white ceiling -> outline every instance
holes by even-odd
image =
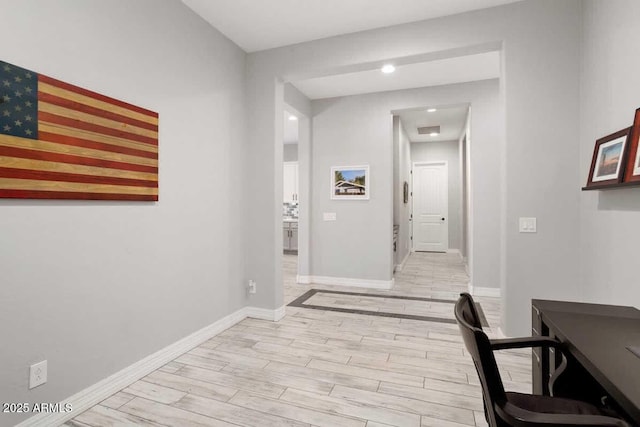
[[[515,2],[520,0],[303,0],[181,0],[188,6],[212,25],[247,52],[252,52],[344,34],[461,13]]]
[[[444,107],[436,107],[437,111],[429,113],[425,110],[405,110],[397,113],[411,142],[430,142],[458,140],[461,135],[466,122],[468,107],[467,103],[460,105]],[[441,126],[441,131],[439,136],[433,137],[426,135],[418,135],[417,127],[426,127],[428,126]]]
[[[293,82],[291,83],[310,99],[317,99],[413,88],[433,86],[482,80],[500,77],[500,55],[498,51],[478,54],[398,66],[395,72],[388,74],[384,74],[378,69],[329,76]]]

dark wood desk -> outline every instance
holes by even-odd
[[[561,386],[563,378],[565,386],[558,387],[581,392],[581,398],[592,400],[606,395],[619,407],[634,424],[640,426],[640,358],[627,349],[628,346],[640,346],[640,310],[628,307],[541,300],[532,300],[532,334],[555,337],[562,342],[568,351],[569,369],[560,376],[555,385]],[[548,386],[549,378],[561,361],[559,355],[536,348],[533,352],[533,381],[534,393],[549,394]]]

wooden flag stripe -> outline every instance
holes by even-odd
[[[6,157],[0,156],[0,167],[30,170],[54,172],[74,173],[86,175],[93,175],[103,177],[123,178],[135,180],[152,181],[156,181],[159,179],[157,174],[98,167],[39,160],[14,157]]]
[[[158,195],[145,195],[123,194],[100,193],[78,192],[43,191],[33,190],[22,190],[0,189],[0,198],[38,199],[78,200],[103,200],[126,201],[158,201]]]
[[[153,159],[157,159],[158,154],[124,147],[97,142],[80,138],[76,138],[47,132],[39,131],[38,136],[41,141],[53,142],[68,145],[118,153]]]
[[[6,135],[0,135],[0,146],[36,150],[43,152],[65,154],[95,159],[118,162],[126,163],[134,165],[157,167],[158,163],[157,159],[152,159],[92,149],[60,144],[17,137]]]
[[[91,193],[131,194],[132,195],[158,195],[158,188],[152,188],[104,184],[94,184],[70,182],[50,181],[33,180],[27,179],[0,178],[0,189],[5,190],[49,191]]]
[[[70,100],[43,92],[38,91],[38,101],[57,106],[68,108],[75,111],[81,111],[98,117],[102,117],[119,123],[124,123],[154,132],[157,138],[158,125],[147,123],[127,116],[89,106]]]
[[[29,122],[37,120],[38,132],[36,138],[12,136],[12,131],[0,136],[0,197],[53,199],[139,200],[158,201],[158,114],[154,112],[42,75],[37,75],[37,119],[33,113],[24,116],[22,125],[16,120],[16,130],[27,129]]]
[[[105,118],[76,110],[47,103],[39,100],[38,109],[39,116],[43,112],[71,119],[78,120],[87,124],[97,125],[119,132],[126,132],[126,134],[146,137],[157,140],[158,135],[157,131],[152,131]]]
[[[156,153],[154,157],[157,157],[158,147],[144,143],[140,143],[116,137],[103,135],[98,133],[77,129],[71,127],[54,124],[45,123],[40,121],[38,131],[53,134],[92,141],[116,146],[130,148],[151,153]]]
[[[48,181],[69,182],[93,184],[102,184],[143,187],[156,188],[158,183],[157,181],[149,181],[121,178],[108,177],[89,175],[74,173],[52,172],[33,170],[9,168],[0,167],[0,178],[11,178]]]
[[[104,160],[72,155],[55,153],[4,146],[0,145],[0,156],[14,157],[26,159],[40,160],[44,161],[65,163],[75,165],[80,165],[96,167],[117,169],[129,171],[133,171],[156,174],[158,173],[158,168],[156,167]]]
[[[41,74],[38,74],[38,81],[45,83],[82,95],[128,109],[149,116],[157,118],[158,114],[152,111],[141,108],[116,99],[105,96],[95,92],[72,85]]]
[[[42,111],[39,111],[38,116],[39,122],[45,122],[67,126],[108,135],[127,139],[157,146],[158,144],[157,138],[152,138],[118,130],[107,127],[84,122],[76,119],[68,118]]]
[[[38,88],[39,92],[48,94],[69,100],[84,105],[97,108],[104,111],[104,110],[111,111],[117,114],[133,118],[134,119],[157,126],[158,124],[158,120],[157,116],[152,116],[132,110],[94,98],[74,92],[39,81]]]

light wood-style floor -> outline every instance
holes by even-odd
[[[464,349],[456,325],[452,324],[309,309],[288,306],[286,315],[280,322],[246,319],[73,419],[66,426],[158,425],[173,426],[347,426],[360,427],[411,426],[486,426],[478,379],[471,360]],[[402,272],[396,273],[394,289],[389,291],[295,284],[296,256],[284,255],[285,302],[289,303],[312,288],[384,295],[400,295],[455,300],[459,292],[467,290],[468,278],[458,254],[413,253]],[[436,317],[452,317],[445,309],[453,310],[453,305],[424,303],[424,307],[416,307],[415,301],[398,299],[349,296],[345,297],[322,293],[316,304],[389,312],[417,311]],[[530,352],[507,351],[497,355],[506,389],[527,392],[531,390]],[[488,334],[494,335],[499,321],[499,301],[494,298],[478,298],[489,322]]]

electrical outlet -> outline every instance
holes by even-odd
[[[251,294],[255,294],[256,292],[256,282],[253,280],[249,280],[249,284],[248,289],[249,287],[249,293]]]
[[[47,359],[38,363],[34,364],[30,366],[29,389],[32,389],[43,384],[47,382]]]

